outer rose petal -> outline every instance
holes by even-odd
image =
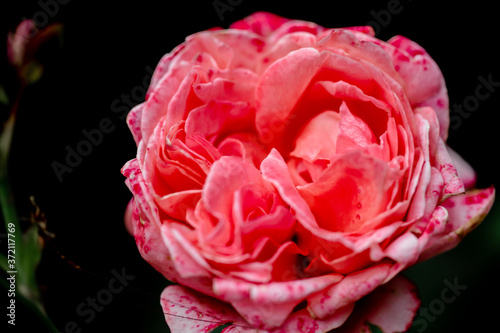
[[[245,18],[230,25],[231,30],[232,29],[249,30],[261,36],[267,36],[274,32],[278,28],[286,22],[290,20],[270,13],[264,12],[257,12]]]
[[[384,280],[389,272],[389,265],[379,265],[348,275],[341,281],[328,289],[309,298],[309,303],[308,307],[309,311],[314,317],[325,318],[335,313],[337,310],[355,302],[378,287]]]
[[[230,332],[240,332],[251,333],[259,331],[250,327],[229,305],[186,288],[176,285],[166,287],[161,296],[161,303],[166,321],[172,333],[209,333],[217,327],[229,322],[233,323],[234,329]]]
[[[337,330],[332,331],[335,333],[348,333],[369,332],[368,323],[378,326],[384,333],[403,332],[407,331],[410,327],[416,312],[421,304],[414,284],[400,274],[388,283],[379,287],[373,292],[365,298],[356,304],[353,314],[343,326]]]
[[[233,309],[230,305],[198,293],[186,288],[179,286],[168,286],[163,292],[161,296],[161,303],[166,320],[172,333],[207,333],[224,324],[233,323],[221,332],[242,333],[288,333],[292,332],[301,333],[325,333],[342,325],[352,312],[352,305],[343,308],[338,311],[332,316],[323,320],[315,319],[311,318],[305,309],[298,311],[291,315],[281,327],[274,329],[266,330],[254,328],[244,321]]]
[[[272,282],[268,284],[258,284],[248,283],[244,281],[218,279],[214,280],[213,289],[217,296],[231,303],[234,307],[248,322],[254,326],[267,328],[281,326],[292,311],[294,307],[309,296],[314,294],[340,281],[343,277],[339,274],[329,274],[329,275],[283,282]]]
[[[427,245],[420,256],[419,261],[422,261],[453,248],[460,242],[462,238],[470,232],[481,223],[492,207],[495,195],[495,189],[491,187],[483,190],[473,190],[461,195],[452,197],[443,202],[442,206],[448,210],[449,220],[444,231],[435,235],[429,240]]]
[[[135,210],[136,206],[135,207],[134,199],[132,198],[127,205],[125,212],[124,217],[125,226],[127,231],[130,235],[134,235],[133,215],[135,211],[137,215],[137,211]]]
[[[393,61],[399,73],[405,81],[408,98],[412,106],[429,106],[433,107],[439,120],[440,126],[440,134],[444,141],[447,138],[449,125],[449,118],[448,99],[445,81],[443,76],[438,66],[426,51],[421,46],[405,37],[399,36],[394,36],[387,43],[397,48],[393,55]]]

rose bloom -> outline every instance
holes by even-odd
[[[126,164],[122,171],[134,196],[126,211],[126,222],[144,259],[174,284],[167,287],[160,298],[167,322],[173,332],[207,332],[223,323],[233,323],[225,330],[233,332],[322,332],[355,332],[368,329],[367,322],[376,325],[386,332],[407,331],[420,304],[413,284],[397,274],[411,265],[454,247],[469,231],[479,224],[491,207],[495,189],[473,190],[476,176],[472,168],[446,145],[449,122],[448,98],[444,78],[435,62],[421,46],[399,35],[386,42],[376,39],[371,27],[327,29],[310,22],[290,20],[261,11],[231,25],[230,29],[214,29],[189,36],[185,42],[163,57],[155,70],[145,102],[132,109],[127,119],[138,148],[137,157]]]

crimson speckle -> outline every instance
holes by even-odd
[[[488,195],[486,193],[482,193],[476,196],[470,196],[465,198],[465,203],[468,205],[475,204],[479,204],[483,202],[484,200],[484,199],[488,198]]]
[[[257,52],[261,52],[263,49],[265,45],[265,42],[260,39],[256,38],[255,38],[253,39],[252,39],[251,43],[257,47]]]

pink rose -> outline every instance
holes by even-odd
[[[397,274],[411,265],[454,247],[488,213],[494,198],[494,189],[474,190],[475,171],[446,145],[449,122],[447,88],[438,66],[421,46],[399,35],[386,42],[376,39],[370,27],[327,29],[310,22],[289,20],[266,13],[256,13],[224,30],[215,29],[190,35],[185,42],[163,57],[155,71],[145,102],[131,110],[127,120],[138,147],[137,157],[126,164],[122,171],[134,196],[127,210],[126,220],[143,258],[168,279],[179,284],[167,287],[162,295],[162,307],[172,332],[207,332],[223,323],[232,322],[232,332],[324,332],[337,328],[339,332],[360,331],[370,322],[386,332],[404,331],[410,326],[419,302],[413,284]]]

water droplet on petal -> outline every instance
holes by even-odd
[[[358,202],[356,206],[358,208],[356,209],[361,209],[362,207],[362,206],[361,202]]]
[[[356,217],[357,220],[360,220],[361,218],[359,214],[357,214]]]

